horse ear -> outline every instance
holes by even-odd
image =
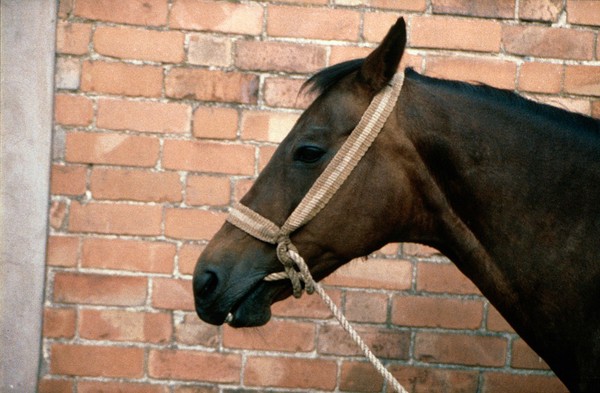
[[[394,25],[390,29],[381,43],[365,60],[360,70],[359,77],[364,81],[375,91],[379,91],[391,80],[395,73],[402,57],[406,43],[406,25],[404,20],[401,16]]]

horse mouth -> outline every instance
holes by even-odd
[[[242,294],[224,302],[220,301],[220,306],[208,306],[202,302],[202,299],[196,297],[195,301],[197,315],[205,322],[215,325],[221,325],[227,323],[229,326],[238,328],[243,327],[253,327],[265,325],[271,319],[271,304],[288,297],[291,292],[289,288],[281,283],[267,282],[261,279],[249,285],[246,289],[238,291],[234,291]]]

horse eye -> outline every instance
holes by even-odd
[[[314,163],[318,161],[326,152],[320,148],[313,146],[301,146],[294,154],[294,160],[299,161],[305,163]]]

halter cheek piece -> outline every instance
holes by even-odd
[[[230,211],[227,221],[261,241],[276,245],[278,258],[284,267],[284,272],[275,273],[265,277],[266,282],[288,278],[292,281],[294,296],[298,298],[302,293],[302,281],[308,294],[314,292],[314,282],[307,267],[289,238],[290,234],[308,222],[325,206],[347,178],[371,145],[383,127],[396,103],[403,83],[404,75],[401,71],[395,74],[389,85],[384,88],[375,96],[356,127],[319,177],[281,228],[266,218],[241,204],[236,204]]]
[[[275,245],[277,257],[284,267],[284,271],[271,274],[265,277],[264,281],[272,281],[290,278],[292,284],[294,297],[298,298],[302,295],[303,287],[310,294],[316,291],[323,299],[333,314],[381,375],[397,392],[408,393],[374,355],[335,304],[318,283],[314,281],[307,265],[290,239],[290,234],[311,220],[328,202],[344,182],[366,152],[382,129],[397,101],[404,79],[404,73],[396,73],[388,86],[387,86],[376,95],[348,138],[281,228],[269,220],[242,204],[236,204],[230,211],[227,221],[261,241]],[[233,314],[228,313],[225,323],[233,322]]]

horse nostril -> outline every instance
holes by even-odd
[[[205,297],[211,294],[217,288],[219,281],[216,273],[212,271],[208,270],[202,273],[194,283],[196,297]]]

